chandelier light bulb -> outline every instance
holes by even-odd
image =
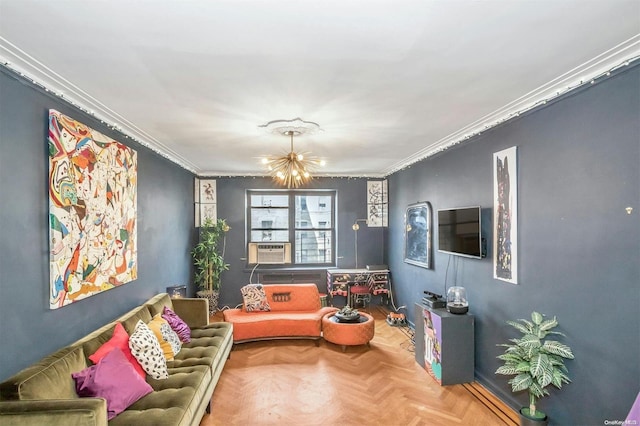
[[[326,165],[326,161],[324,160],[320,160],[320,161],[319,165],[324,167]]]
[[[297,169],[293,169],[291,173],[294,176],[298,176],[298,171]]]
[[[304,158],[303,154],[298,154],[297,157],[298,161],[303,161],[304,159]]]
[[[268,164],[269,162],[270,161],[266,158],[262,158],[261,162],[263,163],[261,164]]]

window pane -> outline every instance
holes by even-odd
[[[315,230],[317,231],[295,231],[295,262],[303,264],[316,263],[328,263],[332,261],[331,245],[332,237],[332,231]]]
[[[260,194],[251,194],[251,207],[288,207],[288,202],[289,198],[288,195],[261,194]]]
[[[289,232],[285,230],[281,231],[269,230],[252,230],[251,233],[251,237],[250,242],[289,242]]]
[[[331,218],[332,220],[331,196],[321,195],[301,195],[295,197],[295,218],[296,228],[312,229],[315,228],[331,228]]]
[[[251,223],[252,229],[261,229],[263,224],[271,223],[270,228],[276,228],[287,229],[289,226],[289,209],[285,208],[275,208],[271,209],[259,208],[251,208]]]

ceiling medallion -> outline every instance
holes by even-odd
[[[304,153],[295,153],[293,143],[293,137],[307,134],[311,134],[321,130],[317,123],[307,121],[297,118],[292,120],[275,120],[260,126],[258,126],[272,133],[290,137],[290,151],[279,157],[267,157],[262,159],[262,163],[267,166],[269,173],[276,182],[288,188],[296,188],[309,182],[312,178],[311,173],[319,166],[323,166],[325,162],[314,157],[310,157]]]

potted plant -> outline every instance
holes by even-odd
[[[570,347],[555,340],[545,339],[549,335],[556,335],[565,336],[561,333],[553,330],[558,324],[555,316],[551,319],[547,319],[541,314],[534,311],[531,315],[531,320],[506,321],[521,333],[523,337],[510,339],[511,344],[501,344],[497,345],[506,348],[504,354],[497,356],[505,363],[496,370],[496,374],[511,375],[516,376],[508,380],[513,392],[528,391],[529,397],[529,406],[521,408],[520,413],[521,425],[546,425],[548,420],[546,414],[536,408],[536,400],[550,394],[546,386],[552,385],[559,389],[565,383],[569,383],[568,371],[564,364],[564,359],[575,359]]]
[[[195,282],[200,289],[196,294],[199,298],[207,298],[209,301],[209,310],[211,315],[216,312],[217,308],[221,283],[221,273],[229,268],[229,264],[225,263],[224,258],[224,246],[221,254],[218,246],[220,239],[230,228],[224,219],[219,219],[215,221],[208,217],[203,223],[199,231],[199,240],[193,249],[191,253],[194,260],[195,272]]]

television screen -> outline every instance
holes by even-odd
[[[438,210],[438,250],[442,252],[474,258],[482,258],[481,217],[481,209],[479,206],[462,208],[444,209]]]

